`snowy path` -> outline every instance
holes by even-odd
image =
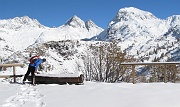
[[[37,90],[36,86],[32,86],[28,84],[26,85],[19,85],[20,88],[20,92],[16,93],[16,95],[11,96],[7,99],[6,99],[4,104],[1,105],[1,107],[17,107],[21,106],[25,107],[29,107],[30,104],[33,107],[42,107],[46,104],[42,101],[41,102],[41,98],[45,95],[40,94],[38,88]]]

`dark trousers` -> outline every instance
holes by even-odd
[[[31,73],[31,82],[33,85],[33,78],[35,77],[34,72],[35,72],[35,68],[36,67],[32,66],[29,65],[28,69],[24,77],[23,81],[26,81],[27,78],[30,73]]]

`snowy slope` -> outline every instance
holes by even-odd
[[[178,98],[180,95],[179,91],[180,85],[178,84],[166,83],[168,84],[160,83],[142,83],[138,84],[124,83],[105,83],[89,82],[85,82],[84,85],[59,85],[55,84],[45,85],[41,84],[36,86],[23,85],[17,84],[11,84],[1,80],[0,85],[0,90],[1,94],[0,101],[0,106],[3,107],[55,107],[59,106],[64,107],[179,107],[180,103]]]
[[[0,20],[0,38],[6,43],[3,45],[7,45],[11,50],[21,50],[27,48],[29,45],[34,43],[34,42],[37,38],[40,33],[45,29],[47,29],[48,28],[44,26],[39,23],[36,19],[32,19],[27,16],[23,16],[25,17],[18,17],[11,19],[4,20]],[[4,46],[0,47],[3,48],[4,48]]]

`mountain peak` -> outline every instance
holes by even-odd
[[[24,27],[34,27],[43,28],[44,26],[39,23],[36,19],[32,19],[27,16],[22,16],[24,17],[16,17],[12,19],[8,19],[0,20],[0,27],[14,29],[18,29]]]
[[[16,17],[12,19],[19,20],[23,20],[27,21],[34,20],[27,16],[23,16],[21,17]]]
[[[89,20],[85,22],[85,25],[88,30],[91,28],[98,28],[98,26],[91,20]]]
[[[75,15],[73,17],[68,20],[65,24],[66,25],[71,26],[75,28],[77,27],[81,28],[85,28],[85,22]]]
[[[172,26],[180,25],[180,15],[174,15],[172,16],[171,16],[166,19],[168,23]]]
[[[36,23],[34,24],[39,24],[39,23],[36,19],[32,19],[27,16],[22,16],[24,17],[16,17],[13,19],[11,20],[14,20],[19,23],[27,25],[29,24]]]
[[[113,20],[116,21],[127,21],[132,19],[133,20],[140,20],[153,19],[157,19],[152,13],[145,11],[132,7],[125,7],[127,8],[123,8],[119,10],[116,16]]]

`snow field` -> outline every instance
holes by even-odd
[[[135,84],[129,83],[112,83],[94,82],[90,82],[86,81],[83,85],[68,85],[49,84],[47,85],[43,84],[32,86],[28,84],[24,85],[18,84],[11,84],[7,82],[0,82],[0,90],[1,94],[0,101],[0,107],[22,107],[20,106],[27,107],[82,107],[180,107],[179,95],[180,96],[180,83],[139,83]]]

